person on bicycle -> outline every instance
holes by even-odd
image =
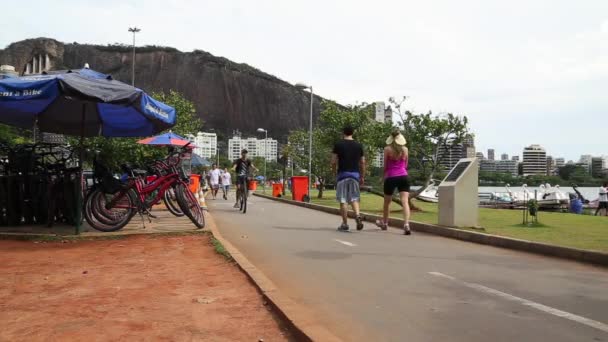
[[[239,203],[241,194],[244,188],[242,187],[247,186],[247,182],[249,174],[252,169],[258,172],[258,169],[252,164],[251,160],[247,158],[248,151],[244,148],[241,152],[241,158],[237,159],[233,164],[232,170],[235,171],[237,188],[236,202],[235,203],[234,208],[239,208]]]

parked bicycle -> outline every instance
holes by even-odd
[[[150,212],[152,206],[163,200],[168,209],[174,214],[178,215],[184,213],[199,228],[204,228],[205,224],[204,213],[198,202],[188,187],[189,178],[180,165],[185,148],[173,153],[164,161],[156,161],[150,167],[156,175],[150,182],[144,181],[146,174],[145,170],[127,168],[130,174],[125,185],[121,184],[104,165],[95,160],[94,165],[94,175],[97,184],[87,196],[84,210],[85,218],[92,227],[101,231],[116,231],[127,225],[135,214],[139,213],[143,220],[144,215],[152,216]]]

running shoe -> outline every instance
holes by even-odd
[[[240,207],[241,206],[237,203],[235,203],[233,207],[234,208],[239,209]]]
[[[364,227],[363,220],[361,216],[358,216],[355,218],[356,222],[356,229],[358,230],[362,230]]]
[[[387,223],[380,220],[376,220],[375,222],[376,226],[377,226],[382,230],[387,230],[387,225],[388,227]]]
[[[405,224],[407,225],[404,225],[404,235],[411,235],[411,230],[409,226],[409,224]]]
[[[340,231],[349,231],[349,226],[346,224],[341,224],[338,228],[337,230]]]

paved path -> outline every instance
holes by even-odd
[[[380,231],[368,224],[362,232],[341,233],[335,230],[339,222],[338,216],[253,197],[245,216],[232,208],[233,201],[209,201],[210,209],[223,236],[238,248],[288,296],[318,313],[318,318],[327,323],[327,327],[345,340],[355,341],[608,341],[608,270],[572,262],[418,233],[408,237],[396,230]]]

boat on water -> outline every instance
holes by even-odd
[[[536,200],[540,209],[554,209],[566,207],[570,204],[570,195],[561,191],[559,185],[551,186],[549,183],[540,185],[540,190],[534,191],[529,190],[526,184],[522,185],[522,190],[518,192],[511,190],[509,185],[507,183],[506,188],[507,192],[512,199],[514,206],[524,206],[531,200]]]
[[[540,186],[540,190],[535,191],[531,191],[525,183],[519,191],[513,191],[507,183],[505,192],[482,192],[478,193],[479,201],[479,205],[483,206],[507,208],[522,207],[526,206],[529,201],[535,199],[540,209],[560,209],[569,206],[571,195],[562,191],[558,185],[552,186],[549,184],[544,184]],[[431,182],[417,197],[417,199],[426,202],[437,203],[439,198],[438,186],[435,182]]]
[[[513,202],[511,198],[508,193],[492,192],[478,192],[479,202],[479,206],[494,206],[492,207],[501,206],[510,206]],[[438,186],[435,181],[431,183],[415,198],[421,201],[432,203],[437,203],[439,198]]]
[[[416,198],[417,199],[426,202],[433,203],[437,203],[439,194],[438,191],[438,187],[435,182],[436,181],[432,181]]]

